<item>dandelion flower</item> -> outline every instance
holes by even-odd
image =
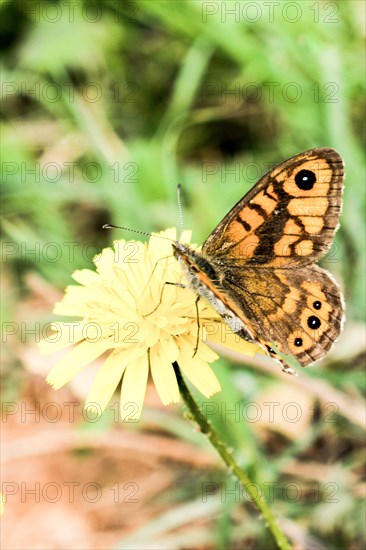
[[[99,413],[105,409],[121,380],[120,414],[122,419],[137,420],[140,416],[146,389],[149,370],[161,401],[165,405],[179,402],[179,390],[173,366],[174,361],[178,363],[183,373],[202,394],[208,397],[221,390],[220,385],[209,364],[219,357],[206,343],[207,339],[233,348],[239,339],[223,322],[221,318],[203,299],[196,304],[196,295],[187,288],[177,285],[185,283],[179,263],[174,257],[171,242],[176,239],[176,229],[170,229],[157,235],[152,235],[148,243],[120,240],[114,242],[114,248],[105,248],[94,260],[97,272],[85,269],[74,272],[73,277],[81,286],[69,286],[61,302],[55,305],[54,314],[81,317],[82,321],[71,323],[52,323],[54,333],[40,343],[41,352],[48,353],[76,344],[52,369],[46,380],[57,390],[69,381],[85,366],[105,353],[106,358],[93,381],[87,397],[85,407]],[[259,351],[257,346],[241,340],[238,347],[246,354],[253,355]],[[182,234],[182,242],[190,243],[190,231]],[[198,330],[201,338],[196,347]],[[134,410],[131,416],[131,403]]]

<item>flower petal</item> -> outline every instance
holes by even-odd
[[[138,422],[142,411],[142,407],[145,395],[148,375],[148,355],[147,354],[129,363],[124,375],[122,382],[120,408],[120,412],[122,421]]]
[[[101,278],[109,279],[113,277],[114,273],[114,267],[115,253],[110,247],[104,249],[98,254],[97,254],[93,260],[97,268],[97,272]],[[124,240],[120,242],[125,242]]]
[[[83,367],[91,362],[104,353],[108,349],[110,348],[110,344],[104,341],[100,342],[90,342],[84,341],[69,352],[65,354],[62,358],[51,370],[47,377],[47,382],[52,385],[55,389],[59,389],[74,377]]]
[[[95,288],[71,285],[66,288],[65,294],[62,301],[56,303],[54,307],[53,313],[57,315],[72,316],[82,317],[87,315],[89,304],[94,302],[99,299],[101,301],[106,299],[106,294],[101,286]]]
[[[166,405],[179,402],[180,398],[178,385],[172,364],[167,355],[163,346],[159,343],[150,350],[150,365],[152,377],[157,391],[163,404]]]
[[[123,375],[128,363],[124,350],[114,350],[108,357],[99,370],[94,379],[86,399],[85,408],[94,409],[97,414],[101,414],[108,404],[113,395],[114,392]]]
[[[220,383],[209,365],[196,356],[192,358],[193,349],[191,345],[187,343],[187,345],[181,347],[178,363],[184,373],[200,392],[207,397],[209,397],[215,393],[219,392],[221,389]]]
[[[176,228],[171,228],[167,230],[159,233],[153,233],[149,240],[148,247],[148,255],[156,261],[163,258],[167,256],[173,256],[173,251],[172,247],[173,241],[176,241]],[[164,238],[160,238],[161,235]]]
[[[222,321],[212,321],[209,323],[203,324],[202,331],[202,339],[204,342],[216,344],[217,346],[226,348],[228,349],[251,357],[257,354],[265,354],[264,350],[257,344],[245,340],[229,329],[229,327]],[[215,330],[211,329],[215,324]]]
[[[191,230],[183,230],[183,231],[179,239],[179,241],[183,243],[188,244],[191,242],[192,232]]]
[[[99,275],[95,272],[90,270],[91,269],[80,269],[82,270],[77,270],[72,274],[72,278],[76,281],[82,285],[86,286],[90,286],[96,283],[100,283],[101,279]]]
[[[83,332],[84,322],[69,323],[57,322],[51,324],[51,328],[55,333],[48,335],[39,342],[39,349],[41,354],[52,353],[64,348],[80,342],[84,337]]]
[[[177,359],[179,355],[179,348],[174,339],[170,334],[163,334],[160,338],[160,343],[164,351],[164,353],[167,357],[170,363],[172,363],[177,360]]]

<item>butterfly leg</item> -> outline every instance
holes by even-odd
[[[199,343],[200,325],[199,316],[198,303],[200,299],[200,296],[198,295],[195,301],[196,314],[197,322],[197,330],[196,343],[194,348],[194,352],[191,358],[195,357],[196,354],[198,350]],[[160,304],[162,299],[162,294],[165,287],[165,285],[172,285],[176,286],[180,288],[188,288],[187,286],[181,283],[170,282],[168,281],[164,283],[164,284],[161,295],[159,304],[158,305],[153,311],[149,313],[149,315],[155,311]]]
[[[181,283],[178,283],[166,281],[164,284],[169,285],[178,286],[176,287],[183,288],[187,288],[187,286]]]
[[[268,355],[281,365],[282,369],[282,371],[287,373],[288,374],[297,376],[297,372],[282,359],[271,346],[270,343],[263,340],[262,339],[259,343],[261,347],[265,350]]]
[[[162,302],[162,298],[165,287],[165,285],[173,285],[182,288],[186,288],[186,286],[180,283],[168,282],[164,282],[164,286],[162,288],[159,301],[155,308],[147,314],[145,314],[145,318],[146,317],[150,315],[156,311],[161,304]]]
[[[280,361],[282,366],[282,371],[288,374],[297,376],[297,374],[295,370],[291,367],[285,364],[284,362]]]
[[[196,314],[197,322],[197,330],[196,343],[194,348],[194,352],[192,356],[192,358],[194,358],[198,350],[200,329],[201,328],[200,323],[199,316],[198,303],[200,299],[200,296],[198,295],[195,301]],[[180,288],[187,288],[187,286],[181,283],[167,282],[164,283],[176,286]]]
[[[274,354],[267,350],[268,354],[278,363],[281,365],[282,369],[282,371],[288,374],[297,376],[297,372],[290,366],[286,364],[284,360],[278,355],[274,352]]]
[[[198,303],[200,299],[200,296],[198,295],[195,301],[196,312],[197,318],[197,329],[196,344],[194,350],[194,352],[192,358],[195,356],[198,350],[199,340],[200,327],[199,312],[198,307]]]

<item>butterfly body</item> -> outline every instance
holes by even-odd
[[[184,267],[190,286],[201,296],[208,300],[232,330],[244,338],[258,343],[289,372],[293,372],[271,346],[273,342],[282,354],[293,355],[303,367],[325,356],[338,337],[343,323],[343,297],[337,284],[329,273],[314,263],[328,250],[339,224],[344,173],[343,161],[335,150],[327,148],[318,148],[297,155],[279,165],[267,174],[233,207],[207,239],[200,253],[181,243],[173,244],[174,253]]]
[[[249,334],[241,317],[242,313],[238,307],[234,299],[230,297],[225,289],[223,275],[210,261],[205,258],[198,252],[187,245],[177,242],[173,246],[176,257],[180,260],[191,288],[200,296],[206,299],[223,318],[233,332],[237,333],[246,332],[245,336],[250,339],[254,340],[254,336]]]

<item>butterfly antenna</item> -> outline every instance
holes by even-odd
[[[160,235],[154,234],[147,232],[122,226],[120,226],[112,224],[104,224],[101,229],[120,229],[128,231],[142,235],[147,236],[160,238],[166,240],[170,240],[168,241],[174,242],[174,239],[171,239],[167,237],[164,237]]]
[[[177,188],[177,192],[178,210],[179,219],[180,231],[180,236],[182,235],[184,227],[183,224],[182,204],[181,197],[182,196],[181,193],[182,188],[181,184],[178,184]]]

